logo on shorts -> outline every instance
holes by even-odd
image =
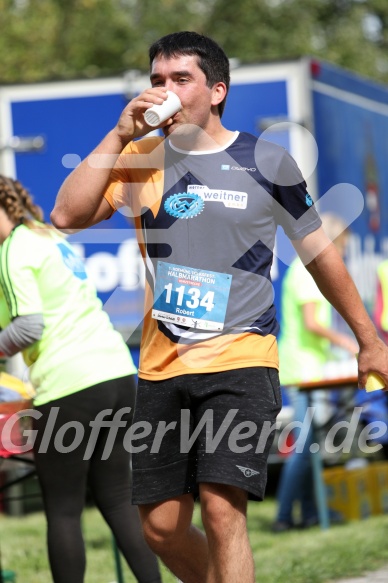
[[[243,473],[245,477],[249,478],[260,473],[260,472],[253,470],[249,468],[244,467],[237,465],[235,466]]]

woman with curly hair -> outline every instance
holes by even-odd
[[[0,344],[0,348],[8,357],[21,352],[29,371],[30,380],[36,390],[34,420],[35,438],[33,446],[36,467],[42,491],[47,522],[47,544],[52,575],[54,583],[83,583],[86,561],[81,525],[81,514],[85,504],[86,491],[89,486],[95,502],[112,531],[123,554],[139,583],[160,583],[161,579],[156,558],[144,541],[137,508],[131,504],[130,461],[124,439],[132,420],[135,397],[135,368],[129,351],[120,334],[113,327],[79,258],[63,236],[51,226],[44,223],[42,210],[33,201],[29,193],[19,181],[0,175]]]

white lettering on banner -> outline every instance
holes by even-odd
[[[361,297],[367,308],[372,309],[374,305],[376,295],[377,277],[376,273],[378,264],[384,259],[388,257],[388,238],[382,238],[380,244],[381,254],[375,250],[376,242],[374,235],[366,235],[363,240],[360,234],[351,233],[347,248],[346,263],[350,273],[356,285]]]
[[[77,243],[71,243],[76,251],[84,260],[86,272],[96,287],[99,293],[104,293],[112,291],[119,286],[126,291],[133,291],[145,288],[145,271],[143,261],[136,238],[131,238],[123,241],[118,248],[117,254],[106,252],[97,252],[85,257],[85,248],[83,244]]]

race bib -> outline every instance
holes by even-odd
[[[232,275],[177,265],[158,261],[155,289],[155,300],[152,312],[152,318],[188,327],[212,331],[223,331],[226,311],[232,279]]]

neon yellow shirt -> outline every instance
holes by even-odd
[[[315,316],[318,322],[326,328],[331,326],[331,307],[329,303],[320,292],[314,280],[298,257],[291,264],[285,275],[282,286],[282,313],[281,335],[279,341],[280,378],[281,384],[297,384],[301,381],[312,381],[322,379],[323,366],[327,359],[330,351],[330,341],[305,329],[302,310],[304,304],[314,302],[316,306]]]
[[[379,324],[381,328],[384,332],[388,332],[388,259],[378,265],[377,271],[378,279],[381,285],[382,299],[383,306],[382,307],[381,320]]]
[[[71,394],[98,383],[136,373],[130,353],[121,335],[113,327],[97,296],[94,286],[88,278],[81,260],[65,239],[51,229],[31,229],[23,225],[18,225],[0,247],[0,326],[4,329],[15,317],[43,313],[44,327],[42,338],[23,351],[23,358],[29,369],[31,381],[36,391],[35,405],[39,405]]]

